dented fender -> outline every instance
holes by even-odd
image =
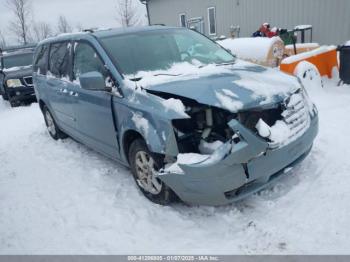
[[[124,91],[125,98],[121,99],[119,98],[114,100],[113,106],[116,113],[116,118],[119,140],[122,144],[125,134],[130,131],[134,131],[140,134],[147,144],[150,151],[157,153],[175,157],[179,154],[177,143],[172,124],[172,119],[179,119],[190,118],[185,113],[181,114],[165,107],[162,103],[164,99],[140,90],[132,90],[127,87]],[[123,158],[126,162],[128,152],[124,152],[124,148],[121,148]]]

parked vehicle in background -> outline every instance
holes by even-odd
[[[32,69],[34,46],[25,46],[23,47],[18,47],[9,49],[5,49],[0,52],[0,92],[4,100],[8,100],[12,107],[17,106],[21,104],[35,101],[36,99],[33,86],[32,73]]]
[[[159,26],[141,28],[115,29],[58,36],[41,42],[35,52],[33,76],[37,97],[49,134],[55,139],[71,137],[130,168],[137,186],[148,199],[159,204],[168,204],[178,198],[189,203],[211,205],[220,205],[234,202],[265,187],[287,173],[289,169],[309,154],[318,131],[318,111],[296,78],[270,68],[266,68],[239,60],[216,43],[198,33],[188,29]]]

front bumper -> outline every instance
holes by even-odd
[[[35,92],[33,87],[21,87],[17,88],[6,88],[6,92],[8,95],[10,102],[15,103],[19,103],[27,101],[36,101],[36,99]]]
[[[311,118],[309,127],[304,134],[289,144],[277,149],[270,149],[266,142],[241,125],[238,121],[232,120],[229,124],[234,131],[240,134],[241,141],[233,146],[232,151],[227,155],[218,161],[205,161],[201,163],[190,165],[179,165],[184,172],[182,173],[170,173],[163,170],[159,174],[158,178],[166,184],[178,195],[180,199],[187,203],[205,205],[224,205],[234,202],[254,193],[268,186],[284,175],[288,175],[287,168],[292,167],[305,158],[311,150],[315,138],[318,132],[318,116],[316,115]]]

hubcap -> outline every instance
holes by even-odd
[[[140,187],[141,187],[146,191],[150,193],[155,195],[160,193],[162,188],[162,184],[161,183],[155,176],[155,163],[152,157],[147,153],[143,151],[139,151],[136,155],[135,160],[137,177],[137,181]]]
[[[50,111],[46,111],[45,115],[46,119],[47,128],[50,134],[54,136],[55,134],[56,136],[56,130],[54,122],[52,117],[50,113],[48,112]]]

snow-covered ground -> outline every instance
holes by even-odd
[[[310,155],[300,166],[294,169],[289,177],[282,180],[276,185],[237,204],[221,207],[190,207],[180,204],[169,207],[158,206],[146,200],[138,190],[128,170],[70,139],[56,142],[49,137],[37,104],[13,109],[6,103],[0,101],[0,254],[146,254],[203,254],[293,254],[298,253],[311,254],[350,253],[350,186],[350,86],[336,87],[334,82],[328,81],[323,89],[310,94],[319,107],[320,119],[320,132]]]

